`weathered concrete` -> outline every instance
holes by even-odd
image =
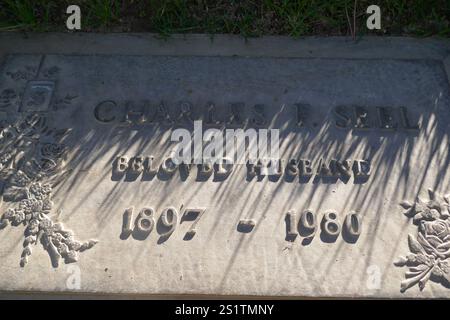
[[[448,74],[450,46],[443,41],[394,38],[368,38],[356,44],[341,38],[296,40],[274,37],[244,41],[238,37],[219,36],[212,41],[204,35],[180,36],[165,42],[148,35],[33,35],[26,39],[16,34],[0,34],[0,53],[3,57],[0,78],[0,115],[3,121],[1,161],[3,227],[0,231],[1,290],[8,293],[33,291],[138,296],[183,295],[309,297],[450,297],[450,272],[446,269],[448,230],[450,179],[449,163],[450,91]],[[157,167],[168,158],[174,145],[169,136],[176,127],[192,130],[192,123],[181,115],[187,104],[192,107],[192,119],[210,120],[211,111],[221,128],[267,128],[280,130],[281,159],[310,160],[314,175],[293,174],[252,177],[246,165],[236,165],[229,176],[202,176],[194,166],[188,174],[182,167],[172,175]],[[143,207],[154,208],[154,227],[148,235],[132,226]],[[156,158],[157,174],[140,172],[140,165],[132,161],[139,156]],[[168,206],[179,212],[173,231],[164,227],[160,217]],[[192,217],[181,218],[186,209],[206,209],[192,232]],[[317,223],[314,233],[300,217],[307,208],[316,215]],[[400,287],[406,271],[417,277],[417,281],[406,282]],[[134,208],[128,233],[126,209]],[[158,109],[162,101],[171,121]],[[235,103],[240,119],[230,117]],[[358,170],[357,164],[370,165],[370,172],[365,168]],[[416,202],[417,195],[426,202]]]

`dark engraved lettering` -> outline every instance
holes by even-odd
[[[230,109],[231,113],[228,121],[227,124],[232,125],[242,126],[244,124],[243,121],[241,114],[244,110],[245,106],[245,104],[241,102],[237,102],[235,103],[231,103],[230,105]]]
[[[331,169],[329,164],[327,164],[325,160],[321,158],[320,160],[319,158],[319,163],[317,169],[317,174],[318,176],[327,177],[333,177],[333,172]]]
[[[117,119],[116,118],[118,113],[118,107],[116,103],[113,101],[109,100],[107,101],[103,101],[101,102],[95,107],[94,112],[95,117],[99,122],[108,123],[112,122]]]
[[[351,117],[347,115],[347,108],[343,106],[338,106],[334,108],[334,114],[337,119],[336,118],[335,124],[337,128],[344,129],[349,128],[352,122],[351,119]]]
[[[123,122],[126,124],[143,124],[147,122],[147,114],[146,116],[147,111],[146,107],[148,107],[149,103],[148,101],[141,101],[138,105],[136,102],[132,101],[126,101],[125,104],[125,118]]]
[[[367,178],[371,173],[371,169],[370,164],[368,161],[364,160],[355,160],[353,164],[353,169],[355,178],[356,177]]]
[[[264,110],[265,109],[263,104],[258,104],[253,107],[253,112],[254,116],[251,120],[251,123],[256,126],[258,127],[263,126],[267,124],[267,121],[266,116]]]
[[[413,125],[410,122],[407,113],[407,108],[405,107],[400,107],[399,110],[401,123],[403,127],[404,128],[408,130],[419,130],[419,124],[417,123]]]
[[[180,102],[179,107],[180,113],[177,120],[178,120],[179,123],[188,122],[186,123],[191,124],[194,122],[193,115],[193,106],[190,102],[184,101],[182,102]]]
[[[354,112],[355,122],[354,127],[358,129],[366,129],[370,128],[369,115],[369,113],[367,109],[363,107],[359,106],[354,106],[354,109],[353,107]]]
[[[296,125],[299,127],[304,127],[306,118],[310,108],[310,106],[309,104],[297,103],[293,106],[295,106],[296,116]]]
[[[312,176],[313,174],[313,170],[312,165],[310,160],[305,159],[301,159],[299,169],[300,167],[300,176],[306,178],[308,178]]]
[[[391,107],[377,107],[379,126],[382,129],[389,130],[393,130],[397,128],[397,124],[393,116],[393,108]]]
[[[161,101],[158,105],[156,109],[156,111],[151,121],[152,122],[159,122],[161,123],[170,125],[174,123],[169,113],[168,109],[164,103],[164,102]]]
[[[299,173],[299,167],[298,169],[299,164],[298,160],[294,159],[289,159],[286,169],[286,171],[285,171],[288,176],[297,176]]]
[[[211,126],[216,126],[220,125],[220,121],[216,119],[216,108],[214,103],[210,102],[207,105],[207,106],[206,125]]]

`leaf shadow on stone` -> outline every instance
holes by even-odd
[[[395,83],[391,86],[383,84],[386,79],[393,78],[399,73],[411,75],[405,66],[411,62],[402,62],[383,73],[375,73],[367,81],[359,76],[372,70],[372,66],[381,68],[387,61],[371,61],[370,65],[363,61],[340,61],[338,67],[335,62],[324,59],[309,61],[306,67],[294,59],[277,59],[279,65],[287,64],[292,69],[288,72],[271,67],[265,59],[242,59],[238,57],[234,61],[224,58],[217,67],[215,59],[204,58],[202,69],[214,65],[224,76],[220,80],[227,84],[230,90],[244,88],[249,92],[263,95],[261,88],[270,85],[272,92],[284,92],[286,88],[295,94],[307,82],[309,87],[304,92],[320,95],[324,101],[334,101],[336,94],[346,93],[345,101],[369,101],[374,108],[377,101],[397,101],[393,92],[407,96],[412,93],[410,88],[427,92],[420,104],[429,106],[430,112],[421,116],[424,123],[429,125],[416,137],[402,132],[384,133],[385,140],[376,133],[367,131],[355,133],[351,130],[340,131],[333,127],[330,113],[324,113],[325,123],[313,128],[296,128],[291,126],[280,132],[280,139],[292,139],[290,145],[281,151],[283,158],[297,158],[301,155],[316,161],[320,156],[331,155],[339,159],[358,158],[377,159],[372,165],[373,171],[368,181],[362,182],[350,179],[344,185],[354,184],[353,189],[331,206],[339,211],[340,219],[351,210],[357,210],[364,216],[369,216],[371,220],[363,225],[363,234],[354,242],[342,233],[344,241],[336,240],[331,255],[310,264],[313,270],[326,270],[316,275],[316,283],[323,283],[337,258],[345,258],[345,251],[348,244],[359,245],[364,253],[357,256],[358,266],[363,270],[373,263],[376,238],[386,230],[385,215],[397,212],[385,212],[385,201],[401,198],[412,199],[428,187],[441,190],[450,190],[448,173],[442,171],[430,180],[429,174],[437,162],[441,168],[448,168],[450,163],[448,150],[441,150],[442,142],[448,140],[448,133],[438,127],[439,117],[433,118],[440,108],[448,108],[448,86],[448,82],[442,83],[445,74],[439,71],[440,65],[433,63],[431,67],[436,73],[436,77],[429,83],[411,76],[412,83]],[[229,236],[241,218],[253,218],[257,223],[252,232],[245,234],[226,259],[226,265],[221,279],[217,281],[217,289],[226,287],[240,255],[248,254],[265,216],[271,216],[274,222],[283,223],[284,216],[291,209],[302,210],[311,206],[318,215],[329,209],[325,202],[339,183],[313,183],[295,178],[291,181],[295,188],[286,189],[286,184],[265,179],[252,178],[244,180],[240,172],[235,172],[222,183],[212,184],[213,180],[198,180],[190,175],[185,181],[209,181],[204,184],[181,185],[175,192],[184,200],[196,199],[213,187],[212,197],[214,222],[209,230],[202,230],[206,240]],[[94,181],[85,172],[96,165],[106,154],[112,158],[130,153],[145,154],[159,146],[156,142],[162,139],[164,130],[151,127],[141,128],[135,135],[126,129],[116,133],[117,128],[94,127],[86,124],[81,126],[82,137],[73,142],[71,148],[79,150],[69,164],[76,169],[69,179],[59,188],[63,206],[78,192],[76,187],[81,185],[85,187],[84,195],[78,197],[74,207],[82,207],[96,189],[102,186],[101,181],[110,177],[111,161],[105,163],[104,174],[98,175]],[[103,228],[116,213],[114,209],[119,198],[126,197],[128,202],[146,202],[157,208],[166,205],[166,196],[171,182],[180,178],[177,174],[149,186],[139,194],[130,193],[123,184],[118,183],[108,190],[96,213],[97,225]],[[405,245],[404,231],[411,227],[406,220],[399,233],[390,235],[391,250],[386,252],[387,260],[396,258],[396,249]],[[189,79],[194,74],[198,84],[211,90],[213,96],[221,85],[208,84],[202,76],[203,69],[190,73],[185,69],[172,67],[171,71]],[[248,72],[251,78],[244,86],[238,76],[229,72],[237,67]],[[276,113],[269,116],[274,127],[282,127],[289,120]],[[349,289],[355,277],[365,277],[364,271],[362,275],[351,273],[344,275],[343,290]],[[363,80],[365,85],[359,92],[353,91],[351,85]],[[315,72],[325,70],[329,76],[319,79],[314,76]],[[165,141],[160,149],[161,157],[171,148]],[[267,190],[270,197],[262,200],[260,196],[261,190]],[[278,75],[277,82],[267,78],[266,73]],[[303,74],[304,78],[297,81],[291,73]],[[143,252],[133,257],[137,260],[143,257]],[[65,219],[77,212],[67,212]],[[167,61],[162,61],[161,66],[167,66]],[[373,104],[368,96],[375,97]],[[184,58],[188,62],[195,58]],[[418,71],[424,71],[421,64]],[[383,281],[388,274],[382,274]],[[285,100],[294,99],[290,95]],[[348,71],[359,70],[353,74]],[[441,91],[443,98],[438,98]]]

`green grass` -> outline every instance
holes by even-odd
[[[350,30],[347,14],[353,24],[354,0],[255,0],[251,1],[187,0],[27,0],[0,0],[0,30],[53,31],[65,31],[66,10],[68,4],[78,4],[82,9],[82,31],[91,32],[157,32],[164,36],[176,33],[224,33],[239,34],[247,37],[265,35],[289,35],[295,37],[310,35],[348,35]],[[356,8],[356,28],[358,37],[365,34],[428,36],[434,35],[450,38],[450,0],[377,0],[372,1],[358,0]],[[367,16],[365,12],[370,3],[380,5],[382,12],[382,31],[368,31],[365,26]]]

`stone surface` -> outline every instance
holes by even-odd
[[[3,58],[0,76],[1,163],[0,180],[2,190],[0,243],[0,289],[4,292],[50,292],[134,295],[228,295],[314,297],[450,297],[449,233],[450,199],[449,143],[450,125],[450,89],[447,71],[449,46],[440,42],[403,39],[369,40],[356,44],[339,39],[308,39],[303,44],[284,38],[253,40],[247,45],[236,38],[221,38],[213,45],[200,35],[167,43],[136,36],[117,36],[117,43],[127,43],[129,50],[104,48],[115,39],[108,36],[99,39],[56,35],[27,39],[1,34]],[[236,165],[228,176],[198,174],[198,168],[178,168],[172,175],[159,168],[176,144],[169,139],[175,128],[192,129],[192,123],[181,111],[192,108],[191,118],[207,121],[213,113],[217,128],[267,128],[280,130],[280,152],[287,165],[291,159],[299,160],[299,175],[285,172],[280,176],[252,176],[247,165]],[[157,173],[141,172],[135,157],[153,157]],[[75,40],[71,47],[54,48],[55,37],[63,41]],[[308,160],[314,172],[311,177],[300,172]],[[167,208],[178,212],[178,219],[170,229],[171,221]],[[49,41],[51,47],[38,46],[38,41]],[[317,228],[308,228],[314,214]],[[226,46],[227,42],[238,44],[234,51]],[[153,208],[153,218],[138,219],[151,212]],[[162,103],[168,115],[159,109]],[[142,229],[153,227],[149,234]]]

